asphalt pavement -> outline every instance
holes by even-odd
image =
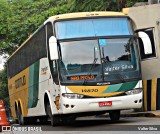
[[[125,110],[121,112],[121,117],[160,117],[160,110],[152,111],[147,111],[137,110],[137,111],[132,109],[130,110]]]
[[[140,109],[131,109],[129,110],[122,110],[121,113],[121,117],[160,117],[160,110],[152,111],[144,111]],[[99,117],[104,117],[108,116],[109,118],[109,113],[106,113],[106,114],[98,116]]]

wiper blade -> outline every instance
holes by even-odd
[[[90,76],[93,69],[98,59],[99,58],[94,58],[94,60],[91,66],[87,75],[86,76]],[[84,84],[86,83],[88,79],[85,79],[82,84],[82,85],[86,85]],[[86,77],[86,78],[87,78],[88,77]]]

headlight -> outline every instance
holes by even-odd
[[[71,99],[81,99],[85,96],[84,95],[78,94],[69,93],[65,93],[61,95],[63,96],[63,97]]]
[[[142,89],[135,89],[125,92],[127,95],[131,95],[141,93],[142,91]]]

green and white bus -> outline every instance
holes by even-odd
[[[137,51],[137,39],[133,32],[129,17],[122,13],[114,12],[82,12],[80,13],[73,13],[54,16],[45,21],[43,25],[20,46],[17,51],[12,54],[8,61],[8,84],[10,99],[11,109],[13,117],[18,119],[20,124],[25,124],[38,119],[43,122],[48,120],[49,117],[51,121],[51,125],[57,125],[63,122],[71,122],[77,117],[103,114],[108,112],[111,120],[114,121],[119,120],[120,116],[120,110],[139,108],[142,108],[142,91],[141,76],[139,62],[139,55]]]

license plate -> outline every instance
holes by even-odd
[[[112,101],[108,101],[106,102],[101,102],[97,103],[99,104],[99,107],[112,106]]]

